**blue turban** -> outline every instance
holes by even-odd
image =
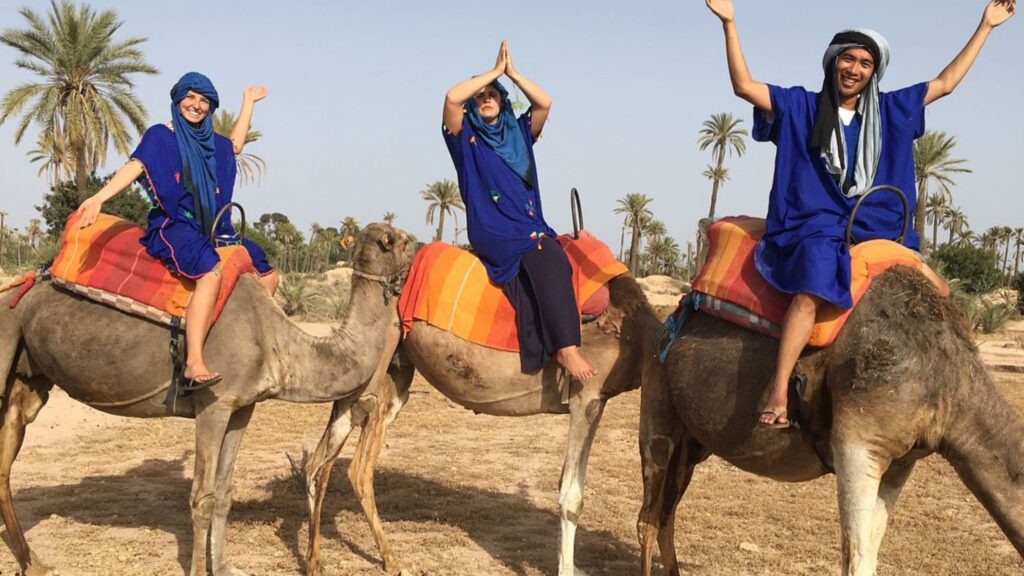
[[[507,90],[496,80],[489,85],[499,92],[501,100],[501,108],[498,120],[495,124],[489,124],[480,116],[477,108],[475,96],[466,101],[468,120],[474,131],[507,165],[532,187],[534,183],[533,171],[524,136],[513,111]]]
[[[204,234],[208,234],[212,228],[215,215],[217,182],[216,173],[215,142],[213,124],[213,115],[219,104],[219,96],[211,81],[205,76],[196,72],[188,72],[173,86],[170,93],[172,101],[171,110],[175,137],[182,162],[185,188],[192,194],[200,226]],[[197,127],[183,119],[178,106],[190,90],[208,98],[210,105],[209,113]]]

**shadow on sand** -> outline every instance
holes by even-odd
[[[392,524],[400,522],[426,525],[422,531],[429,531],[431,525],[443,524],[457,528],[498,561],[522,576],[526,576],[528,568],[545,573],[557,573],[559,514],[538,507],[525,496],[451,485],[385,468],[379,469],[375,483],[379,510],[386,529],[393,538],[401,531]],[[120,475],[87,477],[77,484],[21,489],[13,496],[24,531],[52,515],[91,525],[150,529],[174,534],[177,544],[179,565],[187,567],[191,557],[190,479],[183,478],[190,453],[173,460],[150,459]],[[265,485],[271,495],[268,499],[235,500],[226,537],[230,540],[238,523],[277,525],[276,532],[295,557],[297,571],[305,570],[306,530],[305,496],[300,481],[291,474],[278,476]],[[324,551],[340,544],[372,564],[381,565],[375,546],[361,547],[344,534],[359,530],[368,535],[368,529],[345,475],[349,459],[337,460],[324,507],[322,534]],[[593,576],[609,576],[635,572],[640,563],[637,546],[603,530],[578,529],[576,544],[577,564]],[[336,519],[345,512],[358,519],[359,526],[337,526]],[[398,555],[403,558],[402,546],[393,544]]]

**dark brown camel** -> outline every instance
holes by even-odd
[[[330,422],[307,468],[307,495],[310,511],[310,540],[307,569],[309,574],[317,574],[320,568],[319,547],[321,509],[332,466],[353,426],[366,421],[348,474],[369,523],[389,575],[401,572],[398,560],[387,540],[377,512],[373,489],[373,472],[387,426],[404,404],[415,366],[424,378],[452,401],[480,413],[499,416],[517,416],[547,413],[571,415],[568,441],[560,484],[561,536],[558,573],[562,576],[582,576],[583,571],[575,567],[573,556],[575,532],[582,512],[584,482],[590,449],[607,399],[640,386],[645,356],[650,356],[654,339],[661,324],[635,280],[627,274],[610,281],[610,309],[599,321],[583,326],[583,349],[598,371],[598,375],[582,382],[574,381],[570,390],[560,388],[560,370],[554,361],[536,374],[521,374],[518,354],[499,351],[472,344],[426,323],[416,322],[399,349],[399,365],[383,380],[370,385],[380,393],[354,418],[346,406],[336,404]]]
[[[167,328],[63,292],[46,282],[33,288],[12,311],[6,304],[10,296],[0,297],[0,372],[6,381],[0,435],[0,508],[15,557],[28,576],[56,574],[31,553],[15,514],[10,487],[10,470],[20,448],[27,425],[33,421],[55,383],[77,400],[109,413],[137,417],[179,416],[196,419],[196,456],[191,499],[194,538],[190,575],[206,576],[208,546],[214,576],[242,576],[224,557],[224,532],[231,501],[231,479],[240,441],[257,402],[272,398],[296,402],[335,402],[337,408],[347,410],[358,398],[377,370],[384,371],[399,338],[394,287],[405,273],[410,259],[405,234],[383,224],[371,224],[364,229],[353,252],[354,275],[348,315],[342,327],[326,338],[313,338],[292,324],[254,277],[242,277],[205,342],[206,357],[224,376],[223,382],[178,399],[172,411],[162,403],[170,381]]]
[[[713,453],[746,471],[783,481],[805,481],[835,471],[838,483],[843,575],[874,575],[879,547],[899,494],[917,459],[935,452],[946,458],[1018,550],[1024,555],[1024,421],[994,388],[960,314],[920,272],[897,266],[876,279],[831,347],[805,352],[797,369],[808,377],[804,399],[812,414],[803,430],[772,430],[757,426],[755,412],[766,390],[777,342],[701,313],[692,314],[671,349],[660,377],[648,377],[642,390],[640,443],[645,494],[638,524],[644,576],[649,576],[656,542],[669,575],[680,575],[674,540],[675,512],[697,465]],[[793,393],[790,407],[799,402]]]

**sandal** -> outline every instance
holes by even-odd
[[[765,406],[760,412],[758,416],[758,424],[763,427],[774,429],[782,429],[790,427],[791,423],[788,417],[788,412],[786,406],[775,406],[777,407]],[[771,415],[773,420],[766,422],[761,419],[766,415]]]

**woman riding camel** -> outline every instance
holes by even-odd
[[[879,34],[869,30],[846,30],[834,36],[823,57],[824,80],[821,92],[813,93],[801,87],[783,88],[753,80],[742,53],[731,0],[705,0],[708,7],[723,23],[729,72],[735,94],[755,106],[753,139],[775,143],[777,151],[765,233],[754,254],[757,270],[774,288],[794,295],[783,324],[771,392],[758,417],[759,424],[775,428],[789,427],[787,411],[788,383],[796,363],[809,338],[819,308],[826,302],[846,310],[853,306],[850,290],[850,258],[845,241],[845,231],[852,207],[867,190],[878,185],[892,185],[906,193],[910,211],[905,215],[897,197],[882,192],[865,200],[854,224],[854,236],[859,241],[897,236],[902,218],[912,218],[916,202],[914,175],[913,142],[925,132],[924,107],[952,92],[970,69],[991,31],[1013,15],[1016,0],[991,0],[976,31],[958,55],[935,79],[891,92],[880,92],[878,86],[889,63],[889,46]],[[925,265],[923,271],[946,296],[949,288]],[[919,239],[912,226],[904,244],[918,251]]]
[[[444,138],[457,171],[460,191],[467,211],[467,231],[471,245],[481,259],[492,282],[501,286],[515,309],[522,369],[526,373],[538,370],[553,356],[574,378],[585,379],[595,375],[595,370],[581,354],[580,320],[571,281],[572,271],[567,257],[543,217],[533,150],[549,114],[551,99],[541,88],[514,69],[507,42],[503,41],[494,67],[488,71],[459,83],[446,93],[443,114]],[[496,79],[506,75],[525,95],[532,107],[518,118],[514,115],[507,91]]]
[[[82,203],[77,212],[82,228],[95,222],[104,202],[139,180],[154,206],[149,213],[147,230],[140,240],[148,254],[162,261],[172,273],[196,280],[195,289],[186,312],[186,364],[184,376],[193,385],[210,385],[220,381],[222,376],[208,368],[203,359],[203,347],[221,282],[220,260],[215,247],[224,243],[236,243],[237,237],[228,216],[216,223],[216,240],[209,239],[215,217],[224,206],[231,202],[236,174],[235,155],[242,152],[255,104],[266,96],[264,86],[250,86],[244,91],[242,107],[230,139],[213,133],[213,114],[220,104],[218,94],[210,80],[202,74],[191,72],[184,75],[171,90],[171,122],[152,126],[146,132],[130,159],[100,191]],[[273,296],[280,278],[270,265],[263,250],[250,240],[241,242],[247,250],[260,277],[261,283]]]

